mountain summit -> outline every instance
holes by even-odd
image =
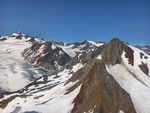
[[[95,42],[86,40],[86,41],[79,43],[71,43],[69,44],[52,41],[48,41],[32,37],[28,37],[27,35],[21,35],[18,33],[21,38],[15,38],[19,36],[15,34],[5,37],[1,37],[0,48],[2,48],[0,56],[2,62],[0,64],[2,66],[1,71],[3,72],[0,81],[1,85],[0,104],[0,112],[5,113],[57,113],[55,112],[64,113],[149,113],[150,109],[150,75],[149,71],[150,67],[150,56],[145,52],[124,42],[117,38],[113,38],[110,42]],[[17,83],[18,77],[20,81],[25,81],[21,87],[17,87],[14,89],[10,86],[5,85],[2,83],[12,83],[16,82],[16,87],[21,82]],[[14,55],[20,56],[17,59]],[[5,40],[1,39],[5,38]]]

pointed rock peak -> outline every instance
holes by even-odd
[[[118,38],[113,38],[108,44],[109,46],[118,47],[120,47],[118,49],[122,48],[123,44],[124,45],[126,44]],[[115,49],[117,49],[116,47]]]
[[[74,90],[81,84],[82,84],[80,91],[74,100],[73,99],[74,106],[71,112],[74,113],[80,113],[92,111],[95,113],[108,113],[113,112],[111,113],[116,113],[121,109],[124,113],[128,113],[130,112],[134,113],[136,112],[135,110],[129,94],[118,85],[118,84],[112,76],[107,73],[104,63],[102,62],[98,62],[93,60],[89,63],[88,63],[82,68],[75,73],[73,75],[70,79],[70,82],[78,81],[79,82],[72,87],[67,90],[70,92]]]
[[[128,63],[132,65],[133,67],[134,63],[134,50],[131,49],[130,46],[129,46],[124,42],[122,41],[118,38],[113,38],[110,42],[105,45],[106,46],[102,53],[102,58],[105,63],[110,65],[111,63],[111,65],[120,64],[122,62],[122,58],[121,56],[124,50],[125,53],[125,57],[128,59]]]
[[[118,38],[113,38],[107,45],[106,43],[106,48],[104,50],[102,54],[102,58],[106,64],[110,64],[114,65],[118,63],[120,64],[121,62],[121,56],[124,49],[125,44]]]
[[[122,42],[119,38],[115,37],[116,38],[114,38],[109,42]]]

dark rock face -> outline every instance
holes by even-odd
[[[125,46],[124,51],[126,52],[125,57],[128,58],[128,63],[132,65],[133,67],[134,63],[134,52],[129,46]]]
[[[143,53],[140,53],[140,58],[142,59],[144,55]]]
[[[17,38],[15,39],[22,39],[22,36],[20,35],[15,37]]]
[[[143,72],[144,73],[147,75],[149,75],[149,69],[147,65],[148,64],[146,64],[142,62],[141,63],[139,66],[139,67]]]
[[[102,58],[105,63],[114,65],[118,63],[121,63],[122,58],[121,60],[121,55],[123,51],[125,45],[124,44],[124,43],[117,38],[115,38],[111,40],[112,41],[107,44],[106,45],[106,46],[102,53]]]
[[[121,56],[124,50],[125,54],[125,57],[128,58],[128,63],[132,65],[133,67],[134,63],[134,51],[132,49],[119,39],[117,38],[113,38],[115,39],[112,39],[109,43],[105,45],[103,52],[101,53],[103,61],[107,64],[113,64],[111,65],[119,64],[123,61],[122,60]]]
[[[54,71],[58,70],[59,66],[63,66],[64,65],[71,60],[70,56],[64,52],[61,48],[57,47],[56,48],[52,48],[53,44],[50,42],[47,42],[43,43],[34,43],[31,47],[27,49],[22,53],[25,59],[29,61],[28,62],[35,67],[43,67],[43,68],[51,70],[52,72],[56,72]]]
[[[141,65],[140,63],[139,67],[142,71],[144,73],[148,76],[149,76],[149,69],[146,63],[143,63],[141,60]],[[140,58],[143,59],[147,59],[148,58],[144,53],[140,52]]]

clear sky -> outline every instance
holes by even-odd
[[[35,36],[51,40],[69,42],[78,42],[86,40],[101,41],[110,41],[114,37],[118,37],[122,40],[127,42],[131,44],[150,44],[150,0],[0,0],[0,35],[9,35],[17,30],[30,36]]]

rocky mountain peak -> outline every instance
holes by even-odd
[[[84,112],[88,112],[94,109],[93,112],[95,113],[99,112],[110,113],[110,112],[115,113],[119,112],[119,110],[121,110],[125,113],[136,113],[135,109],[132,102],[129,94],[119,86],[115,79],[106,71],[106,65],[112,65],[119,64],[123,61],[121,56],[123,52],[128,46],[118,38],[114,38],[108,43],[106,43],[102,46],[98,47],[96,51],[92,51],[88,53],[82,54],[79,58],[79,56],[75,57],[70,63],[82,61],[83,64],[87,64],[84,67],[75,73],[73,75],[69,80],[68,83],[71,82],[79,81],[78,83],[69,89],[68,88],[68,92],[70,92],[77,88],[78,86],[82,84],[81,90],[80,91],[78,95],[74,100],[73,103],[75,104],[74,107],[71,112],[73,113]],[[98,59],[99,54],[100,56],[101,54],[102,58],[103,59]]]
[[[123,51],[125,44],[118,38],[113,38],[110,42],[105,45],[105,48],[102,53],[102,58],[105,63],[114,65],[118,63],[121,63],[121,55]]]
[[[127,57],[128,59],[129,64],[134,65],[134,54],[133,56],[134,51],[128,46],[130,45],[128,45],[122,41],[118,38],[113,38],[110,42],[105,45],[105,48],[101,54],[102,56],[103,61],[107,64],[115,65],[116,64],[120,64],[122,61],[121,54],[122,56],[123,50],[126,54],[125,55],[126,59]]]

